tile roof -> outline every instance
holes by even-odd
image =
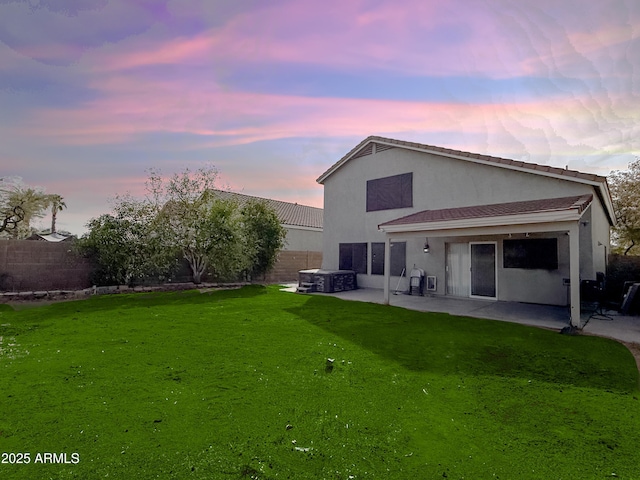
[[[353,156],[363,147],[372,141],[374,143],[378,142],[386,147],[395,146],[443,154],[473,161],[477,161],[488,162],[499,166],[523,169],[532,171],[534,173],[556,175],[572,179],[598,183],[602,182],[606,182],[606,177],[567,169],[508,159],[429,145],[376,136],[370,136],[361,142],[341,159],[333,165],[318,178],[318,182],[322,183],[326,177],[327,177]]]
[[[586,194],[586,195],[525,201],[473,206],[422,211],[381,224],[380,227],[399,225],[406,225],[469,219],[551,212],[575,210],[579,214],[592,202],[593,195]]]
[[[220,190],[215,190],[215,194],[223,199],[230,199],[235,201],[242,205],[251,200],[265,201],[270,207],[274,209],[280,221],[284,225],[323,229],[323,209],[299,204],[264,198],[226,191]]]

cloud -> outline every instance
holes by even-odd
[[[231,67],[238,63],[261,64],[270,63],[319,65],[335,69],[386,70],[435,75],[469,73],[470,65],[452,59],[470,55],[486,69],[488,62],[494,62],[494,54],[486,53],[487,30],[476,16],[464,13],[468,8],[455,13],[457,18],[442,22],[442,8],[438,2],[412,1],[399,8],[391,3],[370,5],[362,1],[321,4],[311,1],[291,1],[263,5],[236,15],[223,25],[211,28],[196,35],[168,39],[151,47],[142,40],[133,46],[133,51],[119,53],[101,61],[98,68],[115,70],[176,62],[220,62]],[[483,48],[477,46],[480,34],[483,38]]]
[[[61,145],[123,145],[150,134],[190,135],[192,149],[211,148],[272,140],[313,137],[361,137],[378,132],[405,138],[413,134],[447,140],[451,147],[545,161],[574,152],[595,156],[637,148],[637,72],[627,73],[634,63],[619,63],[634,48],[637,31],[630,27],[616,30],[616,21],[603,22],[591,35],[575,25],[560,23],[566,13],[509,2],[484,2],[463,10],[458,3],[414,2],[401,9],[387,3],[343,2],[327,8],[305,1],[267,4],[229,16],[229,20],[193,34],[162,37],[168,31],[160,28],[95,49],[82,60],[81,77],[89,94],[83,101],[60,108],[44,106],[13,128],[16,135],[35,135]],[[341,96],[317,95],[286,83],[292,92],[253,89],[238,82],[229,83],[227,73],[269,64],[283,73],[273,78],[285,82],[291,65],[317,64],[329,71],[344,69],[352,72],[356,90],[358,74],[364,83],[368,77],[390,70],[435,76],[454,73],[482,72],[476,83],[473,76],[452,86],[451,99],[428,99],[386,99],[381,82],[377,98],[355,98],[345,90]],[[486,77],[509,77],[521,82],[511,95],[497,89],[488,94]],[[478,91],[472,100],[456,101],[456,90]],[[417,90],[421,83],[416,79],[409,85]],[[328,21],[318,27],[320,15]],[[513,78],[525,72],[532,76]],[[203,7],[192,2],[194,10]]]
[[[91,86],[102,93],[102,98],[88,103],[81,108],[41,110],[31,121],[28,133],[48,137],[58,143],[75,145],[127,142],[141,135],[157,132],[195,135],[194,144],[197,148],[207,145],[211,147],[297,137],[351,137],[386,132],[400,135],[404,132],[458,133],[483,135],[487,138],[516,137],[523,147],[512,154],[525,155],[537,154],[560,155],[571,147],[583,146],[594,151],[613,152],[638,146],[634,104],[620,105],[613,109],[608,95],[587,95],[507,103],[412,102],[368,99],[324,98],[228,91],[217,85],[185,82],[149,81],[142,82],[128,76],[98,80]],[[559,152],[554,146],[561,137],[563,141]],[[496,148],[490,143],[488,149]]]
[[[278,2],[250,2],[244,10],[218,2],[202,3],[194,1],[169,2],[94,0],[86,9],[77,1],[59,8],[52,2],[40,2],[41,7],[34,9],[25,2],[0,4],[0,15],[14,20],[0,29],[0,40],[28,57],[55,64],[70,64],[79,60],[88,49],[100,49],[88,65],[97,71],[130,69],[158,65],[191,63],[231,68],[239,64],[298,64],[353,71],[391,71],[415,75],[482,75],[492,78],[507,78],[526,74],[551,75],[565,64],[574,64],[576,56],[592,61],[588,55],[638,38],[639,8],[632,1],[610,0],[603,5],[578,2],[541,2],[524,4],[507,0],[441,2],[418,0],[403,1],[402,8],[392,2],[353,1],[320,3],[310,0]]]
[[[133,35],[140,35],[157,23],[166,20],[165,5],[167,1],[129,0],[105,0],[55,2],[51,0],[41,0],[37,3],[29,1],[0,3],[0,16],[3,20],[0,29],[0,41],[23,56],[48,65],[69,66],[80,60],[86,51],[108,43],[117,43]]]
[[[518,2],[514,0],[442,1],[408,0],[402,3],[371,0],[330,1],[290,0],[228,2],[191,0],[86,0],[24,2],[0,0],[0,126],[6,137],[0,157],[4,169],[54,182],[72,178],[75,190],[68,194],[74,204],[89,204],[88,195],[110,196],[141,180],[146,166],[213,160],[233,184],[249,194],[294,200],[296,194],[319,198],[314,179],[364,137],[375,134],[518,159],[559,165],[606,174],[610,168],[624,168],[629,155],[640,152],[638,113],[640,106],[640,3],[632,0]]]

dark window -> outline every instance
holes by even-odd
[[[367,202],[366,209],[368,212],[409,207],[413,207],[412,186],[413,173],[407,173],[398,175],[367,181]]]
[[[367,274],[367,243],[339,243],[339,270],[352,270],[358,273]]]
[[[352,244],[341,243],[339,246],[339,270],[352,270],[353,260],[352,262],[353,253]]]
[[[557,238],[551,238],[549,239],[515,239],[503,241],[503,268],[538,269],[554,270],[558,268]]]
[[[401,276],[404,269],[405,276],[407,274],[406,269],[406,242],[392,242],[390,246],[391,252],[390,260],[391,268],[391,276]]]
[[[402,276],[402,271],[406,269],[406,242],[392,242],[390,246],[391,250],[391,276]],[[372,257],[371,264],[371,275],[384,275],[385,249],[385,243],[372,243],[371,246]]]
[[[384,275],[385,244],[386,243],[371,243],[371,275]]]

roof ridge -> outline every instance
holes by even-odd
[[[401,140],[374,135],[370,135],[357,145],[316,179],[319,183],[323,183],[325,179],[338,169],[345,163],[359,150],[365,145],[370,142],[379,142],[401,147],[406,147],[425,151],[429,151],[472,161],[477,160],[503,166],[507,168],[512,167],[531,172],[545,173],[567,178],[599,183],[606,182],[606,177],[596,174],[588,173],[566,168],[564,169],[550,165],[539,164],[532,162],[528,162],[466,151],[447,148],[433,145]]]
[[[427,144],[399,140],[386,137],[376,136],[370,136],[360,144],[364,144],[368,141],[372,141],[377,140],[383,142],[388,142],[400,145],[423,149],[434,150],[442,153],[488,161],[504,164],[505,163],[510,165],[533,170],[551,171],[560,175],[569,176],[586,176],[606,180],[606,177],[599,175],[566,168],[564,169],[552,165],[540,164],[533,162],[527,162],[522,160],[518,160],[454,149]],[[349,157],[347,153],[344,158]]]
[[[215,189],[210,189],[217,195],[224,197],[233,199],[243,204],[251,200],[256,200],[265,202],[275,211],[281,224],[298,227],[305,227],[317,229],[322,229],[324,212],[323,208],[309,206],[291,202],[288,202],[233,192],[229,190]]]
[[[296,202],[291,202],[280,200],[241,193],[217,188],[213,188],[212,191],[225,193],[240,196],[247,197],[255,199],[262,200],[269,202],[277,202],[285,204],[303,207],[313,209],[322,210],[324,209],[320,207],[316,207],[309,205],[303,204]]]

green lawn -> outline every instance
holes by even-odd
[[[258,286],[237,290],[202,294],[194,292],[108,296],[15,311],[0,307],[0,448],[5,462],[18,459],[7,453],[29,453],[30,464],[0,463],[0,479],[133,479],[137,478],[238,479],[567,479],[640,478],[638,374],[633,357],[625,347],[611,340],[585,336],[569,336],[515,324],[409,311],[393,307],[344,301],[329,297],[296,295]],[[74,463],[44,463],[45,452]]]

